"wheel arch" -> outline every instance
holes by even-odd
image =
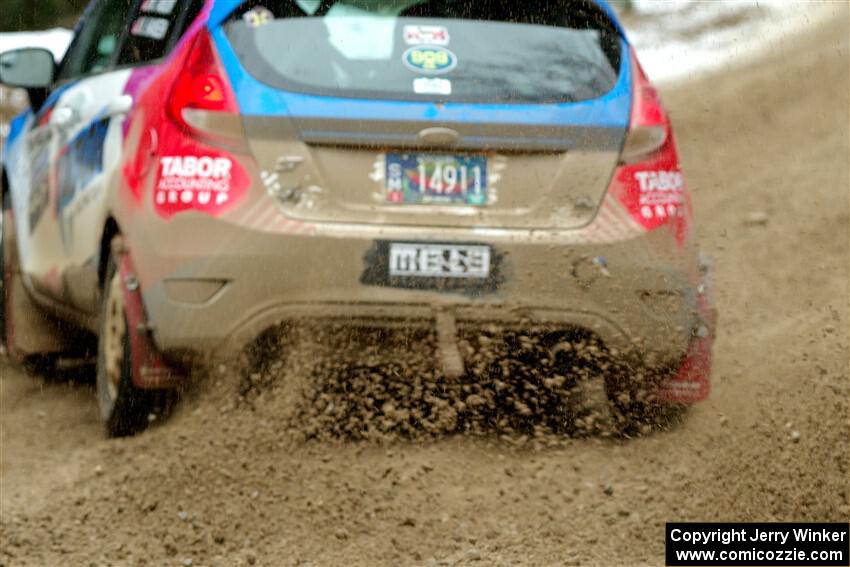
[[[2,165],[2,174],[0,174],[0,203],[2,203],[5,198],[7,194],[11,195],[8,178],[5,165]]]
[[[98,281],[98,289],[103,290],[109,258],[111,252],[110,248],[112,240],[121,233],[118,223],[112,215],[107,215],[103,228],[100,241],[97,271]]]

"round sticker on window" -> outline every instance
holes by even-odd
[[[406,66],[415,71],[435,74],[448,72],[454,68],[457,64],[457,58],[453,52],[446,48],[434,46],[416,46],[408,49],[404,52],[403,59]]]

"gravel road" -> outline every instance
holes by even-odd
[[[247,403],[236,403],[237,385],[225,379],[185,400],[170,419],[133,439],[106,440],[98,422],[90,372],[68,371],[47,381],[0,364],[0,565],[270,565],[274,566],[557,565],[662,565],[665,521],[846,521],[850,514],[850,447],[848,347],[848,224],[850,92],[847,3],[835,1],[833,21],[789,39],[779,53],[663,93],[677,130],[686,176],[693,191],[700,240],[715,260],[717,301],[720,315],[712,396],[673,428],[629,440],[590,437],[543,448],[499,438],[460,438],[397,442],[297,441],[280,416],[287,398],[273,388]]]

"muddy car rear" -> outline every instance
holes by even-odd
[[[345,319],[378,326],[403,321],[449,319],[444,345],[455,343],[456,326],[496,321],[519,327],[529,321],[593,331],[610,349],[676,372],[699,334],[710,335],[708,318],[699,315],[703,275],[690,234],[690,204],[667,115],[618,27],[603,8],[585,1],[514,13],[508,4],[485,12],[456,3],[336,2],[318,6],[281,1],[260,7],[249,2],[233,10],[216,6],[210,14],[204,66],[199,73],[217,94],[214,101],[189,100],[173,113],[188,122],[200,145],[191,152],[237,161],[250,179],[242,195],[234,174],[226,208],[218,215],[189,215],[179,196],[153,190],[160,215],[146,216],[153,267],[139,267],[158,342],[164,350],[189,352],[237,349],[280,320],[307,318]],[[198,289],[208,287],[199,308],[176,299],[174,289]],[[683,401],[705,397],[706,377],[702,371],[696,382],[675,396]],[[181,156],[159,159],[158,186]]]
[[[95,180],[109,191],[89,191],[89,218],[103,218],[100,242],[82,238],[92,250],[73,252],[94,261],[35,275],[30,280],[64,302],[68,277],[99,283],[70,294],[83,323],[129,353],[130,366],[119,365],[123,350],[113,347],[114,391],[122,380],[141,390],[174,386],[180,379],[174,369],[240,353],[270,329],[291,320],[383,328],[425,326],[438,335],[434,363],[446,376],[460,376],[472,368],[458,337],[490,328],[516,330],[546,327],[544,335],[591,336],[642,380],[653,369],[652,397],[691,403],[707,396],[712,322],[708,282],[693,239],[690,201],[668,117],[607,4],[583,0],[567,0],[517,10],[514,2],[278,0],[267,2],[208,2],[172,21],[187,26],[166,56],[145,67],[110,73],[108,86],[119,94],[106,108],[124,118],[103,128],[105,149]],[[170,20],[145,12],[163,7],[143,2],[130,34],[152,39]],[[59,96],[59,107],[90,95],[108,83],[97,74]],[[99,328],[96,308],[123,305],[128,327]],[[609,383],[612,397],[623,376]],[[114,275],[124,286],[104,285]],[[24,268],[39,259],[28,253]]]

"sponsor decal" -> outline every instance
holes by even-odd
[[[447,79],[427,77],[420,77],[413,80],[413,89],[416,94],[432,94],[448,96],[452,91],[451,81]]]
[[[410,69],[414,71],[426,73],[439,74],[448,72],[455,68],[457,64],[457,58],[455,54],[447,48],[435,46],[418,46],[407,49],[403,55],[403,62]]]
[[[162,40],[167,36],[169,27],[169,20],[164,18],[142,16],[135,20],[131,27],[130,33],[135,36],[158,40]]]
[[[56,174],[56,184],[58,197],[56,203],[56,212],[63,243],[67,253],[72,249],[73,220],[92,200],[92,194],[75,199],[79,194],[90,186],[94,178],[103,171],[103,149],[109,125],[109,118],[104,118],[94,122],[71,140],[62,150],[57,161]]]
[[[640,215],[645,219],[665,219],[669,217],[681,217],[684,213],[684,182],[681,172],[660,170],[661,171],[636,171],[633,175],[639,189],[639,197]]]
[[[450,40],[449,32],[446,27],[435,25],[405,25],[403,28],[403,35],[405,43],[409,45],[424,45],[447,46]]]
[[[364,255],[360,282],[365,285],[383,287],[435,291],[445,293],[454,293],[472,297],[478,297],[497,292],[511,271],[507,254],[492,246],[481,242],[394,242],[383,240],[376,240]]]
[[[173,77],[167,73],[157,76],[131,75],[131,85],[126,88],[135,90],[137,98],[126,127],[125,150],[122,156],[121,169],[124,179],[124,186],[133,205],[140,208],[151,206],[155,214],[166,219],[183,212],[195,211],[217,216],[237,206],[252,184],[247,168],[254,168],[250,157],[240,155],[241,162],[225,150],[208,145],[189,135],[174,122],[164,116],[162,105],[163,84],[167,85]]]
[[[252,27],[259,27],[273,21],[275,18],[272,12],[263,6],[257,6],[243,14],[242,19]]]
[[[30,173],[30,188],[28,206],[28,215],[29,231],[33,232],[48,206],[48,198],[49,194],[48,185],[50,169],[50,150],[52,138],[52,130],[48,128],[42,128],[34,130],[27,141],[31,158]]]
[[[471,245],[450,245],[419,243],[390,243],[389,276],[457,277],[462,278],[486,278],[489,273],[490,261],[490,250],[489,246]]]
[[[215,215],[227,208],[239,197],[243,194],[249,184],[248,176],[236,162],[228,156],[211,155],[164,155],[159,160],[157,177],[153,193],[154,207],[157,213],[165,217],[188,210],[199,210]]]
[[[177,0],[144,0],[141,6],[140,11],[148,13],[153,13],[161,15],[171,15],[177,3]]]
[[[86,188],[91,182],[103,169],[103,148],[109,124],[109,119],[105,118],[95,122],[78,134],[62,151],[58,160],[57,171],[57,186],[58,190],[57,213],[61,213],[70,203],[79,191]]]
[[[676,165],[666,160],[661,160],[656,163],[622,166],[617,175],[615,184],[612,188],[616,197],[629,213],[632,218],[647,230],[653,230],[665,225],[675,229],[677,240],[684,242],[690,216],[690,203],[683,176]]]

